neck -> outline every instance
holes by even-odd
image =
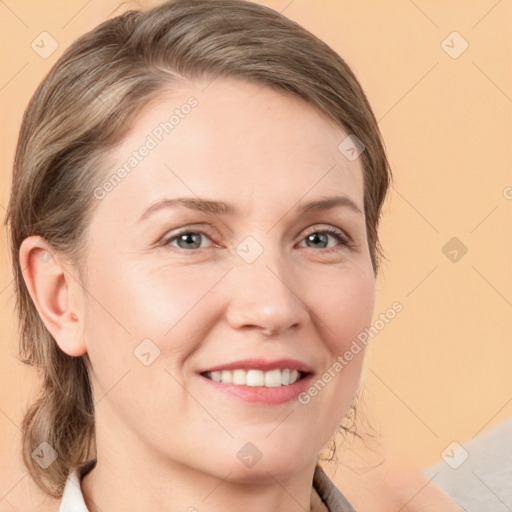
[[[91,512],[124,512],[128,510],[165,510],[169,512],[239,512],[260,512],[267,509],[276,512],[310,512],[313,492],[312,484],[317,460],[313,460],[297,471],[273,474],[271,467],[255,466],[246,474],[237,473],[237,467],[229,469],[222,474],[211,475],[206,469],[197,468],[169,459],[138,443],[136,439],[117,435],[107,440],[98,435],[101,431],[97,431],[96,447],[97,463],[83,478],[81,486],[87,508]]]
[[[175,471],[169,471],[164,475],[145,467],[146,478],[125,465],[123,470],[119,467],[107,466],[98,459],[96,466],[82,479],[82,491],[87,508],[91,512],[119,512],[129,510],[165,510],[169,512],[204,512],[233,512],[241,510],[245,512],[261,512],[261,510],[271,510],[277,512],[311,512],[312,503],[317,503],[319,499],[312,489],[313,470],[308,469],[285,480],[278,481],[269,477],[266,481],[250,484],[227,480],[229,475],[224,480],[191,469]]]

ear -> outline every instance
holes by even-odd
[[[67,266],[60,260],[50,244],[43,238],[39,236],[30,236],[23,240],[19,252],[19,258],[24,280],[30,295],[41,319],[56,341],[62,351],[71,356],[80,356],[86,353],[86,346],[82,336],[84,327],[83,288]]]

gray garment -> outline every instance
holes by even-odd
[[[80,487],[81,480],[89,471],[93,469],[96,463],[96,459],[92,459],[71,471],[65,486],[60,507],[59,512],[88,512],[83,497]],[[324,472],[321,467],[317,465],[315,469],[313,481],[313,486],[324,503],[330,512],[356,512],[343,495],[334,485]]]
[[[442,453],[442,461],[423,470],[424,476],[432,481],[443,490],[467,512],[512,512],[512,416],[462,445],[454,440]]]
[[[314,487],[330,512],[355,512],[354,509],[340,491],[334,485],[319,465],[317,465],[315,469],[313,484]]]

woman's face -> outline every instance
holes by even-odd
[[[348,134],[331,124],[307,103],[257,84],[218,78],[209,85],[188,85],[147,105],[122,143],[109,154],[111,183],[102,182],[95,192],[96,209],[91,219],[85,277],[85,344],[92,366],[99,457],[153,462],[169,467],[179,463],[221,478],[256,479],[270,473],[279,479],[311,464],[338,427],[357,390],[365,347],[342,365],[335,365],[372,319],[375,283],[365,228],[362,161],[345,157],[338,147]],[[333,197],[345,198],[328,208],[305,208],[309,203]],[[330,370],[314,394],[307,391]],[[223,211],[216,202],[226,203],[230,209]],[[287,384],[298,372],[300,380]]]

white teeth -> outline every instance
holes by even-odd
[[[272,370],[265,373],[265,386],[268,387],[280,387],[281,385],[281,370],[277,369],[273,370]]]
[[[233,384],[242,385],[246,385],[247,381],[247,372],[244,370],[234,370],[232,380]]]
[[[221,373],[221,378],[220,382],[225,383],[231,383],[233,380],[233,372],[229,370],[223,370]]]
[[[278,387],[295,383],[299,379],[300,375],[299,371],[287,369],[276,369],[265,372],[260,370],[254,369],[247,370],[239,369],[234,370],[227,370],[208,372],[205,375],[212,380],[218,382],[226,384],[232,383],[238,385],[243,385],[255,387]]]
[[[246,379],[246,385],[249,386],[263,386],[265,381],[265,376],[263,372],[264,371],[252,369],[248,371],[247,370]]]

